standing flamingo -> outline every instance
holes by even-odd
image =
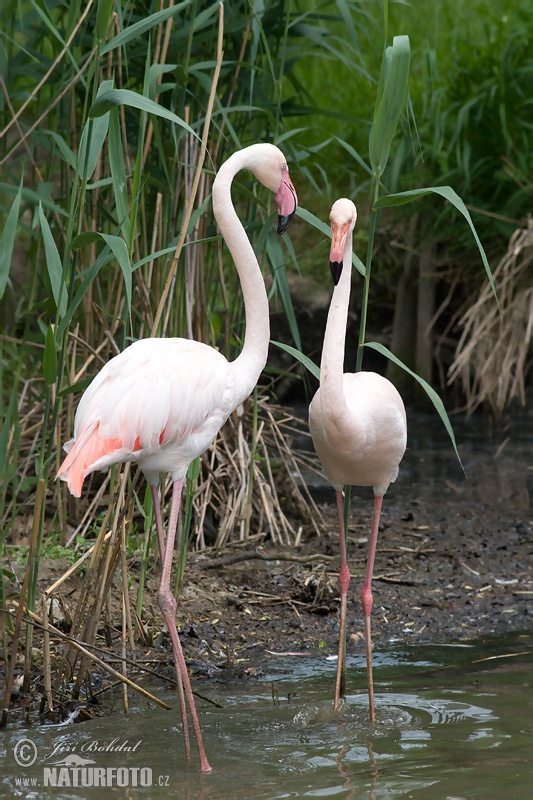
[[[244,299],[246,326],[243,350],[231,363],[218,351],[200,342],[181,338],[150,338],[137,341],[109,361],[96,376],[81,398],[75,417],[74,438],[65,444],[67,454],[56,476],[67,482],[71,493],[79,498],[85,476],[96,470],[103,470],[118,462],[138,462],[151,488],[162,569],[158,600],[172,643],[184,734],[186,758],[190,758],[184,690],[193,723],[202,772],[211,771],[205,752],[193,695],[175,622],[176,602],[169,587],[176,530],[187,468],[194,459],[204,452],[228,417],[251,393],[266,362],[269,342],[269,312],[267,295],[259,265],[249,240],[232,204],[231,184],[238,171],[248,168],[260,182],[274,192],[278,209],[278,234],[285,232],[296,209],[297,197],[291,182],[285,157],[277,147],[267,143],[252,145],[233,154],[221,167],[212,186],[213,210],[223,237],[233,257],[239,276]],[[165,541],[158,490],[159,475],[170,471],[173,484],[167,535]]]
[[[338,708],[340,697],[344,692],[347,594],[350,578],[347,564],[342,491],[344,485],[373,486],[375,499],[367,563],[361,598],[365,620],[365,635],[370,721],[375,721],[372,663],[371,620],[372,599],[371,586],[379,523],[383,497],[390,483],[395,481],[406,446],[406,416],[403,402],[397,390],[387,379],[373,372],[343,373],[346,330],[350,294],[352,263],[352,234],[357,215],[355,205],[344,197],[333,204],[330,215],[332,233],[330,268],[335,286],[328,315],[321,360],[320,387],[313,398],[309,410],[309,424],[313,443],[327,477],[335,490],[339,521],[341,566],[339,576],[341,598],[338,658],[334,708]]]

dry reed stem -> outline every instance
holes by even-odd
[[[170,706],[127,677],[116,670],[89,649],[90,645],[83,643],[68,635],[64,634],[52,625],[50,625],[50,633],[54,636],[66,642],[80,652],[84,658],[92,661],[104,670],[139,693],[165,710],[171,710]],[[24,612],[28,615],[29,621],[42,627],[44,621],[38,615],[25,607],[23,603],[12,601],[18,612],[23,616]]]
[[[511,238],[507,252],[494,271],[494,282],[501,312],[499,312],[489,285],[485,283],[476,300],[458,322],[463,330],[455,352],[455,359],[449,370],[448,384],[459,379],[466,397],[465,409],[470,413],[481,404],[487,403],[497,416],[515,397],[525,406],[525,379],[528,366],[528,354],[533,335],[533,289],[528,278],[533,264],[533,224],[530,219],[527,229],[518,229]]]

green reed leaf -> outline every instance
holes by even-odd
[[[3,296],[8,280],[16,233],[18,223],[19,211],[22,197],[23,187],[21,178],[21,182],[13,203],[8,214],[4,229],[0,238],[0,300]]]
[[[46,385],[50,386],[54,384],[57,378],[58,360],[55,337],[53,327],[50,323],[46,333],[43,360],[43,374]]]
[[[380,343],[372,342],[365,342],[365,346],[375,350],[393,362],[413,377],[421,385],[432,402],[444,425],[447,431],[459,462],[464,472],[464,468],[457,448],[454,432],[443,403],[436,391],[422,378],[410,369],[385,346]]]
[[[60,318],[65,315],[67,308],[67,293],[63,278],[63,270],[60,256],[48,222],[44,214],[42,203],[39,203],[39,221],[44,244],[46,265],[54,298]]]
[[[394,37],[392,46],[387,48],[383,58],[373,123],[371,128],[369,140],[369,154],[373,171],[378,176],[383,174],[388,160],[391,145],[407,95],[410,59],[410,44],[408,36],[403,35]]]
[[[191,4],[192,0],[186,0],[177,5],[155,13],[126,28],[104,45],[100,52],[102,55],[141,37],[154,27],[164,22],[168,19],[177,14]]]
[[[373,208],[392,207],[402,205],[411,202],[431,193],[438,194],[450,202],[463,216],[466,220],[471,230],[481,256],[487,276],[490,285],[497,303],[498,303],[493,277],[484,249],[480,240],[469,212],[463,201],[455,191],[449,186],[438,186],[434,187],[429,187],[381,196],[375,204]]]
[[[95,32],[97,40],[100,42],[104,40],[108,29],[112,11],[113,10],[114,0],[98,0],[96,19]]]
[[[320,380],[320,369],[312,360],[299,350],[287,344],[277,341],[271,340],[271,344],[275,345],[286,352],[291,355],[304,365],[309,372],[318,380]]]
[[[89,113],[91,117],[97,117],[106,114],[113,108],[120,105],[125,105],[157,116],[168,120],[181,127],[200,141],[200,138],[192,128],[183,120],[175,114],[152,100],[133,91],[125,89],[112,89],[107,91],[97,98],[91,107]]]
[[[101,116],[87,119],[83,129],[80,141],[78,160],[80,174],[86,180],[90,180],[94,172],[108,132],[109,122],[109,113],[106,113]],[[97,98],[113,88],[113,80],[107,80],[102,82],[98,90]]]

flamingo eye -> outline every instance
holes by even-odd
[[[281,168],[282,171],[286,171],[287,169],[287,167],[286,163],[282,163]]]

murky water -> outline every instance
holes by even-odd
[[[197,690],[221,704],[221,709],[198,701],[212,775],[199,774],[195,752],[190,766],[185,765],[176,695],[168,692],[164,698],[177,710],[167,713],[132,697],[134,707],[128,716],[120,712],[120,698],[116,695],[117,713],[78,725],[10,730],[3,733],[0,752],[1,796],[78,798],[83,797],[170,797],[182,800],[209,800],[305,798],[345,798],[438,800],[468,798],[479,800],[530,800],[533,795],[533,634],[513,635],[504,640],[456,646],[420,646],[375,652],[377,724],[368,726],[363,661],[354,655],[349,659],[348,680],[349,696],[340,714],[331,714],[335,662],[312,658],[271,656],[263,676],[230,685],[224,682],[196,682]],[[119,781],[153,782],[147,787],[81,788],[70,787],[82,758],[94,778],[96,768],[115,768]],[[43,788],[45,767],[62,780],[63,787]],[[31,766],[19,766],[13,753],[18,741],[18,761],[36,759]],[[279,705],[272,700],[272,681],[278,691]],[[35,744],[20,745],[23,738]]]

